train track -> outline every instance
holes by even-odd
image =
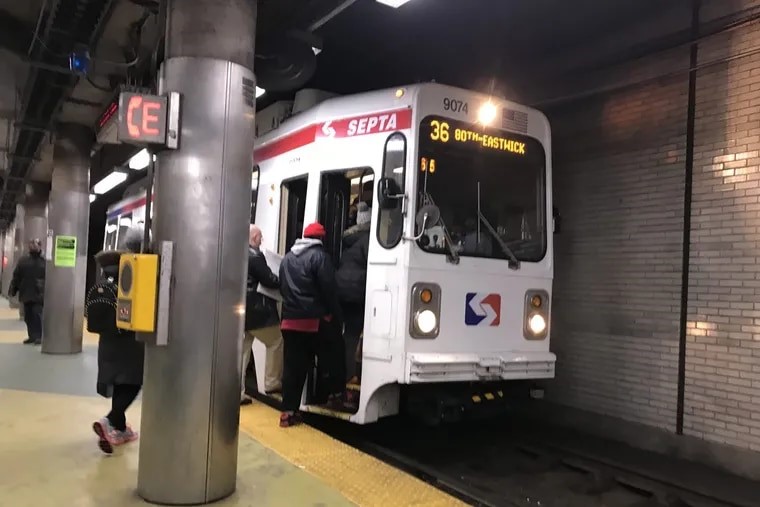
[[[619,444],[609,443],[603,446],[588,446],[585,439],[568,442],[565,430],[522,426],[511,421],[466,424],[430,429],[397,420],[368,427],[358,427],[320,418],[309,418],[308,422],[336,438],[409,473],[471,505],[493,507],[718,507],[760,507],[760,486],[737,478],[735,483],[726,483],[727,479],[718,473],[700,469],[696,477],[685,463],[680,475],[666,459],[659,465],[646,465],[637,456],[642,452]]]

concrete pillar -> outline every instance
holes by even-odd
[[[25,254],[27,249],[24,243],[24,209],[22,204],[17,204],[16,209],[14,237],[13,243],[12,262],[10,263],[11,269],[11,276],[20,258]],[[23,307],[19,304],[18,296],[9,297],[10,308],[20,308],[19,318],[23,320]]]
[[[46,263],[45,304],[43,314],[43,336],[42,353],[53,354],[74,354],[82,351],[84,301],[87,265],[86,261],[89,219],[89,180],[90,150],[94,138],[91,130],[84,126],[76,124],[69,124],[61,127],[57,135],[54,146],[52,184],[49,200],[49,227],[53,232],[53,255]],[[56,263],[57,246],[66,246],[66,238],[74,238],[76,243],[74,255],[67,260],[62,254]],[[61,254],[67,249],[61,248]]]
[[[49,193],[49,188],[47,184],[34,183],[28,185],[24,204],[25,215],[24,216],[24,237],[25,244],[34,239],[40,239],[42,242],[42,247],[43,255],[46,250],[47,228],[48,230],[47,217],[47,209]]]
[[[6,231],[3,240],[3,254],[6,259],[6,263],[3,269],[1,282],[2,286],[2,294],[8,297],[12,275],[15,265],[14,249],[16,229],[16,222],[14,221]]]
[[[137,491],[147,501],[165,504],[204,504],[223,498],[235,492],[237,469],[241,351],[246,266],[254,126],[254,77],[252,72],[255,36],[256,4],[254,0],[168,0],[167,11],[166,59],[161,69],[160,92],[176,91],[182,93],[182,127],[179,151],[166,150],[158,155],[153,236],[157,242],[174,241],[172,303],[169,313],[169,345],[153,346],[147,339]]]

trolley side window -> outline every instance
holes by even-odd
[[[112,250],[116,249],[117,234],[118,228],[118,218],[116,217],[108,221],[106,225],[106,231],[104,245],[104,250]]]
[[[256,213],[256,208],[258,192],[259,174],[259,166],[255,165],[253,171],[252,175],[251,192],[251,214],[250,223],[253,224],[255,223]]]
[[[405,172],[407,149],[406,137],[400,133],[394,133],[386,140],[383,164],[383,178],[378,188],[378,203],[383,203],[380,207],[377,234],[379,243],[386,249],[394,248],[401,240],[403,232],[403,198],[401,198],[405,192]]]
[[[118,228],[117,249],[124,249],[126,240],[127,233],[132,226],[132,213],[128,213],[119,217]]]
[[[370,223],[357,224],[357,210],[359,201],[365,203],[370,210],[371,217],[373,173],[372,168],[367,168],[328,171],[322,172],[320,184],[319,221],[326,227],[325,249],[330,254],[335,265],[340,265],[342,253],[345,248],[344,239],[363,231],[370,232]]]
[[[280,204],[279,253],[283,255],[288,252],[298,238],[300,238],[303,233],[308,177],[304,176],[282,182],[281,199]]]

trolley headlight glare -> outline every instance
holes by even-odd
[[[485,125],[489,125],[493,122],[496,117],[497,113],[497,109],[496,105],[489,101],[482,104],[478,112],[478,119],[481,124]]]
[[[434,331],[437,325],[437,318],[434,312],[430,310],[424,310],[417,313],[415,317],[415,324],[419,331],[424,334],[428,334]]]
[[[546,329],[546,320],[543,315],[539,314],[532,314],[528,320],[528,327],[531,332],[535,335],[539,335],[543,333]]]

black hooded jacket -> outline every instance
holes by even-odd
[[[277,289],[281,286],[278,278],[270,269],[262,252],[249,246],[246,296],[245,331],[259,329],[277,324],[279,322],[279,318],[275,301],[257,291],[259,283],[265,288]]]
[[[99,334],[97,392],[103,396],[110,397],[112,393],[112,386],[116,384],[143,385],[144,346],[142,342],[137,341],[134,332],[120,330],[115,328],[113,332]],[[118,283],[120,253],[111,251],[97,254],[95,260],[101,268],[104,277],[112,278],[114,283]]]
[[[46,261],[39,252],[27,254],[20,259],[14,271],[9,291],[9,295],[13,296],[17,294],[21,303],[35,303],[39,304],[43,303],[44,297],[45,273],[45,267]]]
[[[283,297],[282,312],[282,320],[293,319],[307,319],[322,318],[330,314],[337,320],[342,320],[342,315],[339,303],[333,264],[319,240],[306,238],[298,240],[284,258],[280,267],[281,292]]]
[[[345,248],[341,260],[340,266],[336,274],[336,280],[341,302],[346,303],[363,305],[365,299],[368,255],[370,233],[369,228],[345,235],[343,242]]]

